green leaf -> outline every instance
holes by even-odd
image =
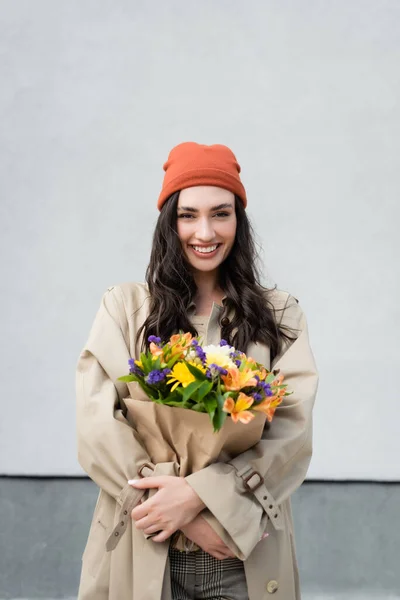
[[[167,366],[172,369],[176,362],[177,362],[183,359],[182,358],[179,354],[177,354],[167,361]]]
[[[152,361],[152,365],[151,369],[154,370],[161,370],[161,361],[160,357],[156,357],[158,358],[154,361]]]
[[[195,381],[191,383],[184,389],[183,395],[182,393],[183,401],[186,403],[189,399],[192,395],[193,396],[202,383],[201,381]]]
[[[215,397],[208,397],[203,400],[203,404],[205,408],[207,413],[209,414],[211,422],[213,422],[214,417],[217,406],[217,402]]]
[[[122,376],[118,378],[116,379],[124,382],[128,382],[137,381],[137,377],[135,375],[131,374],[129,375]]]
[[[276,379],[276,377],[272,372],[268,374],[264,381],[266,382],[264,383],[270,383]]]
[[[199,369],[196,367],[188,363],[186,363],[186,365],[191,374],[198,380],[205,381],[209,381],[205,374]]]
[[[203,381],[200,386],[197,393],[197,398],[198,402],[201,402],[205,396],[210,393],[213,387],[213,383],[209,381]]]
[[[142,352],[140,356],[140,359],[146,372],[148,372],[152,370],[152,358],[147,357],[147,355],[146,354]]]
[[[214,433],[215,432],[219,431],[222,427],[227,417],[227,413],[222,410],[218,404],[213,420]]]
[[[180,408],[184,408],[184,404],[183,404],[182,400],[178,401],[174,400],[168,400],[170,399],[162,401],[164,402],[162,403],[169,406],[179,407]]]
[[[202,413],[207,412],[203,403],[195,403],[191,408],[191,409]]]

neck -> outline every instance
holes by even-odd
[[[209,303],[215,300],[215,301],[219,302],[223,294],[222,290],[219,284],[217,271],[213,272],[195,272],[194,277],[197,289],[196,298],[196,303],[204,304]]]

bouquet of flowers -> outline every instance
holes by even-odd
[[[240,422],[247,424],[255,417],[254,411],[262,412],[271,422],[276,408],[288,393],[283,382],[283,375],[278,375],[278,371],[268,372],[263,366],[222,340],[219,346],[211,345],[203,347],[199,344],[199,340],[188,333],[180,333],[172,336],[167,343],[162,344],[161,339],[155,336],[149,336],[150,347],[147,353],[141,353],[140,360],[129,359],[130,374],[117,379],[129,383],[133,381],[137,382],[150,399],[159,404],[188,409],[208,414],[215,432],[220,430],[229,413],[234,423]]]
[[[153,463],[172,462],[180,476],[184,477],[201,469],[216,461],[227,461],[255,445],[261,439],[266,419],[271,423],[276,408],[289,393],[279,371],[269,371],[262,365],[222,340],[218,346],[212,345],[201,346],[199,339],[188,333],[179,332],[164,343],[156,336],[149,336],[149,351],[140,353],[140,359],[129,359],[129,374],[117,378],[126,383],[131,397],[123,399],[128,420],[138,433]],[[182,534],[174,539],[174,546],[182,550],[189,548]]]

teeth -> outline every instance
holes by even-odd
[[[201,253],[208,253],[213,251],[217,248],[218,244],[213,246],[212,246],[204,248],[205,247],[201,247],[193,246],[193,248],[197,251]]]

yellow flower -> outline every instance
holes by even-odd
[[[168,383],[172,383],[175,382],[171,389],[171,393],[180,383],[185,388],[196,379],[189,370],[187,366],[184,362],[177,362],[174,366],[171,373],[167,374]]]
[[[241,391],[236,401],[236,402],[230,397],[225,400],[223,408],[224,412],[230,413],[232,419],[236,424],[238,420],[245,424],[249,423],[254,418],[254,414],[247,410],[253,404],[254,400],[252,397],[248,396]]]
[[[141,360],[135,360],[134,363],[143,370],[144,368],[142,363]]]

